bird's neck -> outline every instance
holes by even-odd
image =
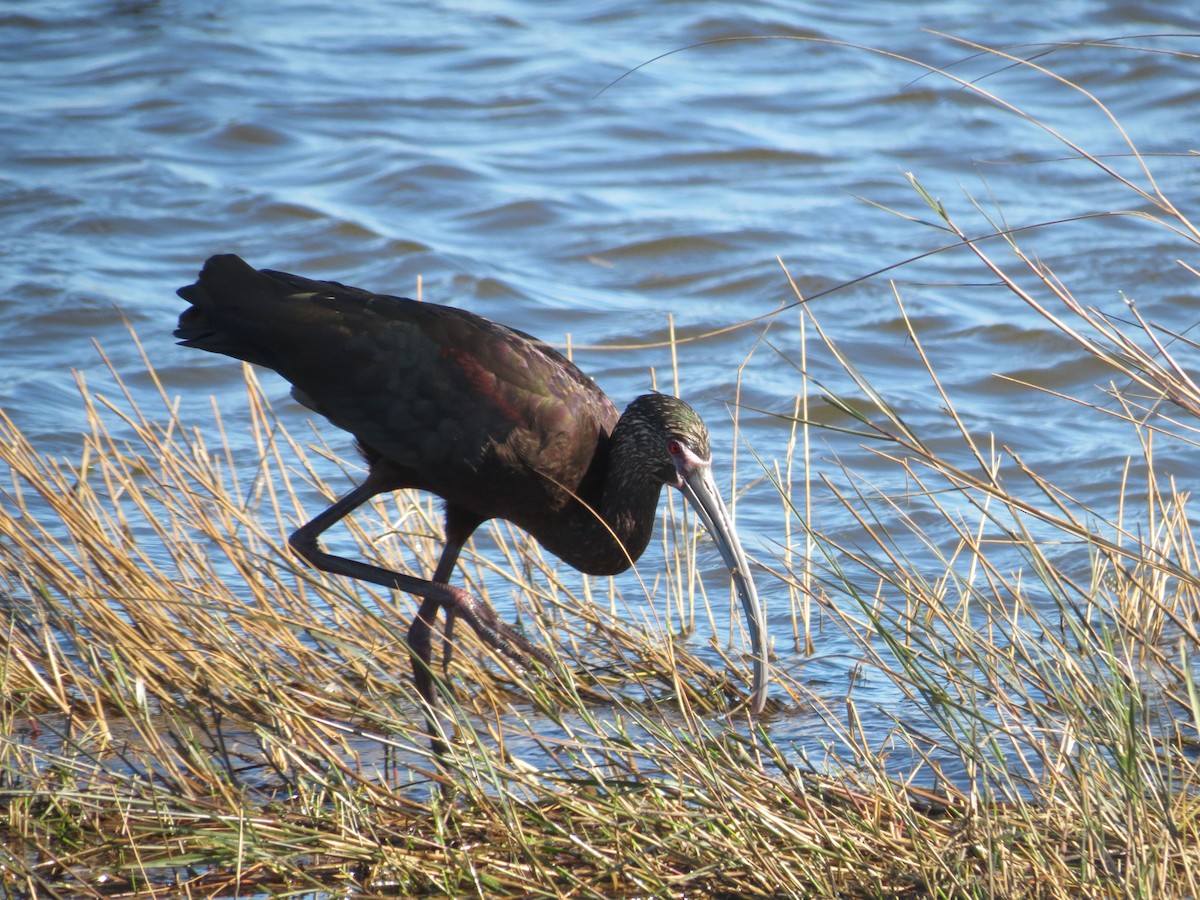
[[[611,575],[627,570],[645,551],[653,532],[663,482],[638,465],[637,436],[634,429],[618,422],[607,442],[600,449],[592,471],[581,486],[579,498],[583,503],[571,504],[572,513],[557,534],[538,536],[544,546],[561,559],[581,571],[592,575]]]
[[[618,430],[614,435],[614,442],[600,506],[601,518],[620,542],[613,559],[619,554],[619,572],[629,567],[644,553],[653,533],[662,486],[661,482],[638,468],[628,446],[622,455],[622,445],[616,442],[620,435]]]

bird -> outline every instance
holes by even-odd
[[[407,634],[415,684],[435,748],[444,750],[433,721],[436,687],[432,658],[433,630],[439,610],[445,612],[443,668],[449,661],[456,618],[466,621],[487,647],[527,669],[550,665],[550,656],[504,622],[485,600],[449,583],[460,553],[476,528],[492,518],[511,521],[569,566],[589,575],[616,575],[633,565],[648,546],[663,485],[678,489],[696,511],[720,552],[743,607],[753,656],[753,683],[745,705],[756,715],[764,710],[768,689],[765,620],[749,565],[713,477],[709,432],[699,415],[683,400],[656,392],[637,396],[621,414],[593,380],[546,342],[465,310],[254,267],[234,254],[208,258],[195,282],[176,291],[190,306],[181,313],[174,335],[182,346],[224,355],[273,370],[290,383],[293,398],[354,437],[367,469],[366,479],[292,534],[288,546],[314,568],[415,595],[421,602]],[[430,492],[444,501],[444,546],[430,579],[325,552],[320,535],[376,495],[406,488]]]

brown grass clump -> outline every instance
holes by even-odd
[[[383,894],[433,891],[520,894],[568,890],[597,895],[675,890],[729,892],[808,883],[813,866],[862,879],[862,865],[840,862],[845,834],[825,835],[830,810],[841,809],[870,828],[896,828],[870,799],[799,773],[767,744],[737,736],[710,712],[730,688],[725,677],[686,651],[627,628],[559,581],[532,544],[495,536],[527,596],[526,626],[539,630],[545,645],[615,669],[635,659],[638,682],[600,708],[578,699],[572,679],[531,681],[479,653],[460,654],[453,718],[455,757],[443,771],[428,758],[401,634],[412,613],[406,601],[324,578],[278,552],[301,483],[326,493],[305,452],[272,416],[247,369],[254,433],[265,460],[252,485],[238,484],[227,445],[214,451],[170,416],[160,425],[141,413],[127,393],[120,405],[85,391],[91,425],[79,463],[42,457],[8,420],[0,420],[0,457],[8,471],[3,510],[4,635],[0,659],[5,701],[0,773],[4,786],[7,884],[51,891],[155,891],[183,885],[197,892],[343,885]],[[384,552],[428,568],[437,527],[429,505],[407,495],[380,516],[404,521]],[[778,855],[782,845],[823,850],[804,863]],[[657,696],[677,689],[667,721]],[[360,530],[361,553],[381,552]],[[109,421],[129,438],[114,438]]]

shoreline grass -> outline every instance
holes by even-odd
[[[1153,479],[1128,491],[1150,497],[1148,527],[1140,532],[1077,509],[1029,470],[1019,472],[1048,501],[1040,507],[1014,494],[994,458],[975,447],[979,473],[950,463],[923,444],[863,379],[875,415],[846,407],[913,481],[912,493],[957,530],[953,551],[921,542],[926,531],[891,498],[860,481],[853,497],[828,479],[824,486],[857,514],[874,547],[811,534],[821,562],[811,595],[825,623],[855,637],[866,668],[900,686],[925,715],[925,732],[898,718],[895,739],[958,756],[969,779],[928,788],[890,766],[876,736],[863,733],[851,695],[837,706],[775,667],[777,716],[809,710],[835,738],[817,764],[755,725],[721,716],[740,685],[680,644],[642,633],[559,577],[534,544],[505,528],[495,531],[503,566],[472,553],[465,564],[473,590],[521,589],[524,626],[570,670],[633,668],[635,679],[596,679],[584,689],[612,693],[605,704],[580,697],[573,677],[531,679],[473,646],[459,656],[445,726],[455,734],[453,760],[443,771],[429,757],[407,675],[408,599],[328,579],[284,555],[280,537],[298,517],[297,484],[324,491],[305,448],[276,421],[247,368],[254,432],[265,462],[251,483],[238,482],[227,445],[210,447],[199,432],[85,392],[92,428],[78,463],[45,458],[0,418],[0,460],[8,470],[0,525],[5,621],[0,651],[2,884],[51,896],[315,891],[385,897],[421,892],[502,896],[740,895],[1155,896],[1192,893],[1200,867],[1195,671],[1200,585],[1186,496]],[[366,516],[354,528],[362,550],[428,568],[438,524],[428,500],[406,496],[380,501],[380,535]],[[1083,582],[1070,555],[1056,559],[1046,527],[1086,548],[1091,564]],[[1020,571],[998,567],[996,542],[1025,561]],[[774,576],[799,586],[803,576],[781,557]]]

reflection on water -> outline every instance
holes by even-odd
[[[518,2],[408,5],[214,4],[192,1],[99,4],[64,1],[10,5],[0,16],[0,73],[6,86],[0,146],[0,347],[0,405],[43,446],[74,453],[83,416],[70,370],[103,379],[96,340],[136,391],[151,391],[125,323],[132,324],[185,418],[203,416],[214,393],[231,424],[244,401],[237,367],[174,347],[170,334],[181,303],[172,294],[212,251],[237,251],[253,263],[456,304],[565,345],[620,405],[652,384],[672,386],[671,354],[660,347],[609,352],[585,347],[664,340],[672,323],[685,338],[769,313],[794,298],[779,260],[806,294],[813,295],[951,243],[903,176],[910,171],[976,233],[986,227],[963,194],[970,191],[997,220],[1016,226],[1139,206],[1131,193],[1026,119],[896,56],[930,61],[998,95],[1144,183],[1121,133],[1088,96],[921,30],[932,29],[1030,53],[1043,41],[1195,29],[1182,12],[1084,2],[1053,9],[1026,1],[995,7],[945,0],[896,17],[893,4],[611,4],[555,7]],[[907,338],[887,279],[892,277],[950,395],[979,433],[995,432],[1031,465],[1086,502],[1109,510],[1130,448],[1123,428],[1096,416],[1077,429],[1064,402],[996,379],[995,372],[1072,395],[1108,378],[961,250],[933,255],[818,299],[813,308],[847,354],[902,408],[909,424],[937,442],[954,434]],[[786,453],[789,414],[800,386],[797,315],[780,315],[761,344],[766,322],[678,347],[680,388],[711,424],[720,460],[735,453],[726,410],[740,396],[743,440],[769,464]],[[1122,291],[1146,314],[1181,332],[1194,322],[1194,277],[1171,262],[1185,251],[1166,232],[1131,220],[1091,219],[1029,233],[1030,246],[1087,302],[1120,313]],[[1176,154],[1192,146],[1196,84],[1192,60],[1094,45],[1057,49],[1039,61],[1098,95],[1146,153]],[[792,654],[786,586],[763,584],[781,666],[812,666],[838,695],[853,664],[833,628],[817,636],[818,663]],[[738,498],[738,521],[751,554],[772,562],[781,535],[779,500],[762,481]],[[899,477],[843,434],[827,433],[815,451],[817,470],[836,473],[835,458],[888,485]],[[1194,158],[1152,157],[1157,183],[1182,206],[1195,198]],[[822,502],[817,480],[817,527],[851,541],[855,525],[841,507]],[[863,681],[857,688],[862,713],[897,705],[891,686]],[[809,361],[833,391],[848,387],[827,358]],[[763,474],[743,446],[737,481],[744,488]],[[828,38],[887,49],[894,57],[824,42]],[[1166,458],[1177,476],[1195,475],[1194,461]],[[726,41],[744,35],[792,36],[799,40]],[[247,439],[239,448],[250,466],[257,452]],[[712,41],[637,67],[664,52]]]

